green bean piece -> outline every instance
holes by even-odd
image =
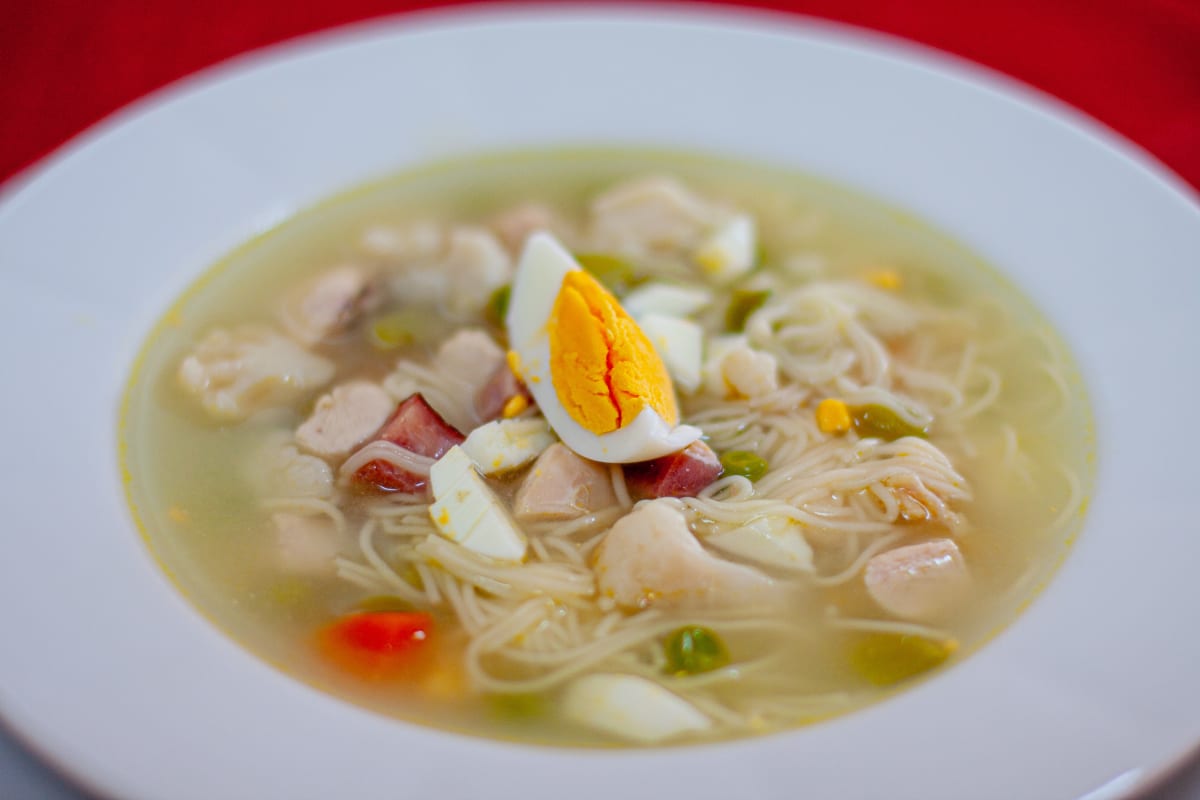
[[[725,321],[726,330],[732,332],[739,332],[744,329],[746,321],[751,314],[765,304],[771,295],[770,290],[750,290],[738,289],[733,291],[729,304],[726,310]]]
[[[496,289],[490,297],[486,309],[487,319],[493,324],[499,327],[504,327],[506,323],[506,318],[511,296],[511,284],[506,284]]]
[[[906,436],[925,437],[929,434],[927,428],[918,427],[902,419],[892,410],[884,406],[873,404],[851,408],[851,416],[855,430],[862,438],[879,438],[889,442]]]
[[[733,450],[721,454],[720,461],[725,475],[738,475],[743,476],[752,481],[756,481],[762,477],[768,469],[768,463],[765,459],[750,451]]]
[[[664,644],[668,672],[678,676],[699,674],[721,668],[731,661],[725,645],[719,636],[709,628],[698,626],[687,626],[677,630],[668,637]]]
[[[601,253],[583,253],[574,255],[577,262],[597,280],[614,294],[622,295],[630,288],[643,281],[637,273],[632,264],[621,258],[613,255]]]
[[[877,686],[891,686],[931,670],[946,661],[957,648],[957,642],[953,640],[937,641],[915,635],[884,633],[872,633],[861,637],[851,649],[849,659],[852,666],[864,679]]]

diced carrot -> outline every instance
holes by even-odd
[[[434,624],[432,616],[424,612],[396,611],[380,611],[355,613],[339,619],[319,631],[317,638],[318,649],[333,663],[350,673],[367,680],[384,680],[414,676],[421,673],[429,663]]]

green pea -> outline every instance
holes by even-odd
[[[856,432],[863,438],[879,438],[890,442],[905,436],[926,437],[928,433],[927,429],[915,426],[902,419],[892,410],[884,406],[873,404],[851,408],[851,416]]]
[[[873,633],[860,637],[852,647],[849,658],[851,665],[864,679],[877,686],[891,686],[931,670],[946,661],[957,648],[957,641],[937,641],[914,635],[883,633]]]
[[[725,475],[741,475],[752,481],[756,481],[762,477],[768,469],[768,462],[756,454],[749,451],[733,450],[721,454],[720,461]]]
[[[771,295],[770,290],[747,290],[739,289],[733,291],[729,304],[726,309],[725,322],[726,331],[739,332],[744,329],[746,321],[751,314],[765,304]]]
[[[621,258],[613,255],[601,253],[583,253],[574,255],[577,262],[599,282],[612,292],[619,295],[623,294],[631,287],[642,281],[632,264]]]
[[[668,672],[677,675],[693,675],[711,671],[727,665],[731,660],[722,639],[713,630],[699,626],[689,626],[681,628],[670,635],[664,644]]]
[[[504,327],[511,296],[511,285],[507,284],[496,289],[490,297],[486,309],[487,318],[491,323],[500,327]]]

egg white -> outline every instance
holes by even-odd
[[[570,254],[549,234],[537,233],[528,239],[516,271],[506,322],[511,347],[519,356],[521,374],[544,416],[564,444],[583,457],[605,463],[627,463],[647,460],[679,451],[703,435],[697,427],[686,425],[672,426],[650,407],[644,408],[632,422],[617,430],[603,434],[595,434],[576,422],[560,402],[551,376],[548,323],[565,275],[581,268]]]

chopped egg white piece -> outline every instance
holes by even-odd
[[[527,546],[527,540],[499,499],[476,470],[473,461],[460,446],[454,446],[430,468],[430,481],[435,501],[430,507],[430,515],[439,532],[448,539],[478,553],[501,560],[518,562],[523,559]]]
[[[679,736],[686,733],[708,730],[712,727],[712,720],[685,700],[650,680],[637,676],[618,674],[593,674],[576,679],[566,690],[561,702],[562,712],[567,718],[592,728],[632,741],[650,744]]]
[[[471,432],[461,447],[484,475],[496,475],[516,469],[532,461],[556,440],[547,422],[543,418],[495,420],[478,427]]]
[[[704,537],[706,543],[725,553],[768,567],[797,572],[813,572],[813,551],[803,535],[799,524],[784,516],[758,516],[743,526]]]
[[[683,287],[660,283],[650,283],[633,290],[622,299],[622,305],[629,314],[640,322],[642,317],[651,313],[656,313],[679,317],[685,317],[704,308],[713,302],[713,294],[706,289],[697,287]]]
[[[703,271],[719,282],[726,283],[748,272],[754,265],[757,244],[754,220],[748,215],[738,214],[717,227],[699,246],[693,254],[693,258]]]
[[[638,320],[642,329],[653,345],[665,364],[674,383],[683,391],[690,394],[700,386],[702,361],[703,330],[698,323],[678,317],[657,313],[647,313]]]

